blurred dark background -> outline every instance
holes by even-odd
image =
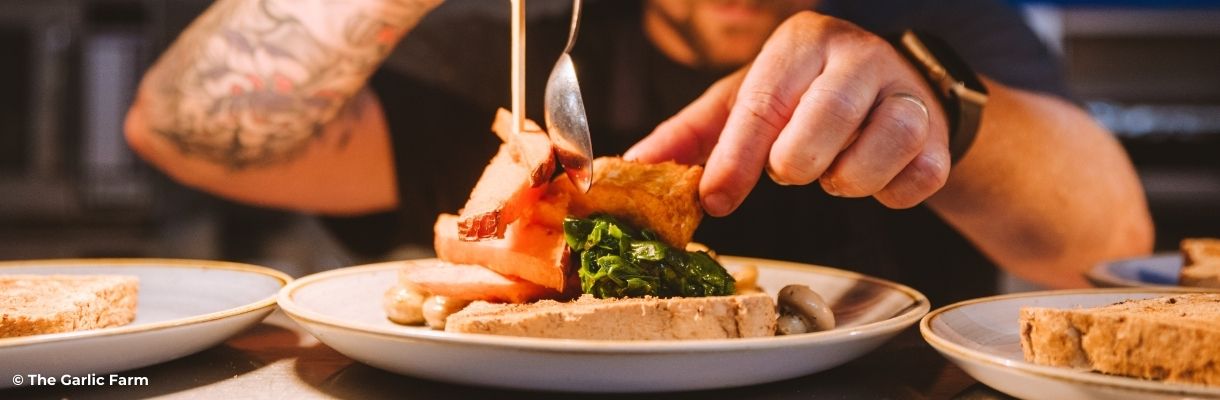
[[[234,260],[278,267],[294,275],[362,262],[343,251],[310,216],[240,206],[179,186],[145,166],[127,149],[122,137],[122,120],[143,70],[210,1],[198,0],[1,0],[0,5],[0,179],[0,259],[83,257],[182,257]],[[1051,49],[1061,55],[1071,88],[1092,114],[1117,135],[1131,155],[1143,180],[1158,230],[1157,250],[1175,250],[1181,237],[1220,236],[1220,1],[1087,1],[1013,1]],[[391,259],[426,254],[428,249],[404,249]]]

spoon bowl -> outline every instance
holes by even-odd
[[[579,23],[581,8],[581,0],[574,0],[573,16],[567,44],[552,70],[547,82],[544,97],[544,116],[548,134],[551,140],[557,159],[564,168],[565,173],[576,187],[583,192],[587,192],[592,184],[592,161],[593,155],[587,117],[574,65],[570,53],[574,44]]]

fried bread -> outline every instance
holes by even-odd
[[[138,278],[133,276],[97,275],[0,275],[0,338],[75,331],[124,325],[133,321],[136,315]]]
[[[1085,368],[1104,373],[1165,381],[1220,386],[1220,313],[1220,294],[1199,293],[1141,300],[1130,300],[1103,307],[1079,309],[1060,309],[1029,307],[1020,309],[1020,340],[1025,359],[1036,364],[1064,367]]]

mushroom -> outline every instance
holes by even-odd
[[[428,326],[434,329],[444,329],[446,322],[448,316],[461,310],[467,306],[472,301],[452,298],[445,296],[434,295],[428,298],[424,303],[422,309],[423,316]]]
[[[777,334],[786,335],[815,332],[833,329],[835,325],[835,320],[829,306],[822,297],[805,285],[788,285],[781,289],[778,295],[777,304],[779,315],[777,322]]]
[[[396,285],[388,290],[384,295],[383,301],[387,317],[392,321],[399,324],[410,325],[422,325],[425,321],[422,308],[428,294],[421,290],[411,287],[400,285]]]

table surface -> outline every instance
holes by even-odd
[[[160,397],[178,399],[242,399],[253,398],[282,399],[334,398],[347,399],[418,398],[464,399],[468,398],[527,399],[572,398],[571,393],[541,393],[462,386],[407,377],[380,370],[352,360],[319,342],[278,310],[260,324],[222,344],[193,355],[165,363],[121,373],[125,376],[148,377],[151,385],[139,387],[37,387],[0,390],[0,398],[115,399]],[[949,362],[922,340],[916,327],[912,327],[878,349],[861,358],[837,368],[807,376],[768,384],[729,389],[656,395],[578,395],[582,399],[663,397],[668,400],[723,398],[809,399],[814,398],[855,399],[1004,399],[1008,397],[980,384],[955,365]]]

